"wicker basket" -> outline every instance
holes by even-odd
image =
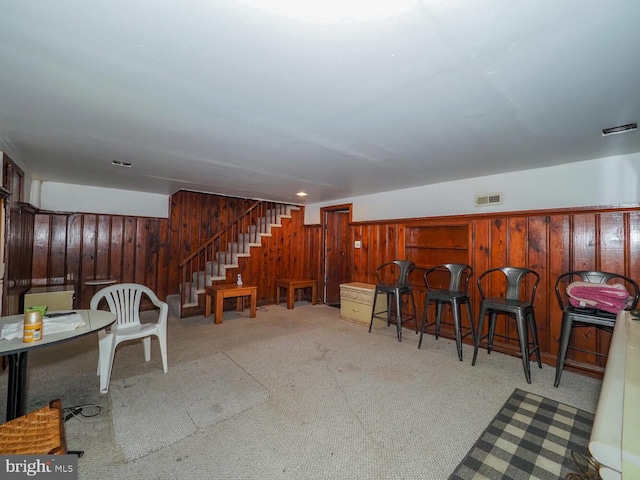
[[[61,400],[57,399],[52,401],[46,406],[38,410],[31,412],[0,425],[0,454],[54,454],[59,455],[67,453],[61,404]]]

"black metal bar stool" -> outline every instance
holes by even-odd
[[[439,338],[443,305],[448,304],[452,313],[458,357],[463,361],[462,342],[463,338],[471,335],[475,346],[475,333],[468,289],[468,282],[473,273],[472,267],[465,264],[443,264],[428,269],[424,274],[424,281],[427,288],[418,349],[421,346],[425,329],[435,324],[435,339]],[[461,321],[461,305],[466,305],[467,316],[469,324],[468,331],[463,335]],[[427,323],[428,306],[432,303],[436,304],[436,316],[434,322]],[[449,288],[433,288],[435,279],[441,285],[447,284]]]
[[[563,313],[561,332],[557,357],[554,387],[558,387],[566,361],[567,352],[569,349],[601,356],[606,354],[584,350],[570,345],[571,334],[574,327],[596,327],[612,331],[615,325],[617,313],[605,311],[594,308],[575,306],[571,305],[565,288],[575,281],[580,281],[595,284],[608,284],[612,279],[625,286],[631,298],[624,309],[629,310],[636,308],[640,295],[640,290],[638,285],[633,279],[619,274],[599,271],[572,271],[560,275],[556,281],[555,290],[559,305]]]
[[[480,342],[487,337],[487,353],[492,351],[497,314],[504,313],[515,318],[520,348],[520,354],[527,383],[531,383],[530,366],[530,357],[534,352],[539,368],[542,368],[534,311],[534,305],[535,295],[540,278],[538,273],[527,268],[509,267],[501,267],[488,270],[481,275],[477,281],[482,300],[478,320],[478,327],[475,342],[472,365],[475,365]],[[494,297],[486,297],[483,283],[488,285],[491,280],[492,291],[498,291],[498,285],[504,290],[504,296]],[[490,320],[488,333],[482,337],[484,318],[486,314],[490,314]],[[528,337],[529,330],[531,334],[531,343]]]
[[[409,275],[415,268],[414,262],[403,260],[397,260],[380,265],[376,270],[377,283],[375,289],[373,301],[371,321],[369,331],[371,333],[374,318],[386,319],[388,325],[390,325],[393,316],[393,307],[395,304],[395,321],[397,328],[398,341],[402,340],[402,323],[414,319],[416,335],[418,333],[415,302],[413,294],[413,287],[409,281]],[[376,312],[375,309],[378,294],[385,294],[387,297],[387,308],[383,311]],[[402,296],[406,296],[410,297],[410,302],[413,310],[403,319],[402,306]]]

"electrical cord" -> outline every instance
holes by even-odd
[[[84,404],[70,407],[63,408],[64,420],[65,422],[72,418],[76,418],[80,421],[84,422],[83,418],[91,418],[97,416],[102,412],[102,408],[100,405],[92,404]],[[89,410],[89,413],[86,412],[87,409],[94,409],[96,410]]]
[[[70,418],[76,418],[82,422],[87,422],[82,418],[90,418],[98,416],[102,411],[102,407],[95,404],[83,404],[70,407],[66,407],[62,409],[62,413],[64,416],[64,420],[65,424]],[[84,450],[79,450],[71,451],[71,450],[66,453],[76,455],[80,458],[84,455]],[[96,409],[94,410],[90,410],[90,413],[87,413],[86,409]]]

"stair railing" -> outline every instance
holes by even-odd
[[[212,236],[179,264],[181,284],[180,289],[180,304],[185,307],[198,305],[198,294],[204,293],[205,287],[210,285],[215,276],[220,280],[225,276],[227,268],[237,266],[238,258],[249,255],[251,246],[257,246],[261,244],[261,235],[269,233],[271,224],[276,224],[279,216],[287,214],[287,205],[265,201],[257,201],[246,210],[235,218],[226,226]]]

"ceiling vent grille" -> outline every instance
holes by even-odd
[[[493,205],[502,204],[502,193],[493,193],[491,194],[477,195],[475,198],[476,207],[486,206]]]
[[[637,122],[632,123],[614,127],[602,129],[602,137],[619,134],[626,133],[637,130]]]

